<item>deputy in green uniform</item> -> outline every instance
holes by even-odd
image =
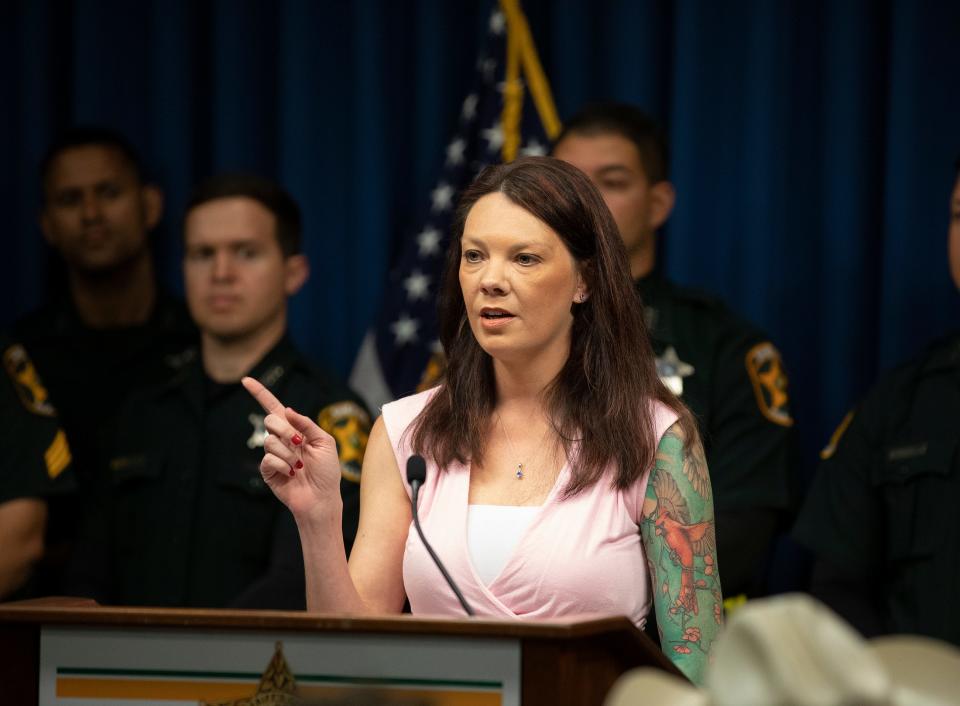
[[[287,299],[300,289],[308,277],[308,263],[301,251],[300,213],[296,203],[276,185],[254,177],[227,175],[210,179],[197,189],[188,206],[184,227],[184,275],[188,307],[201,332],[200,352],[169,383],[135,395],[105,430],[104,447],[112,448],[101,464],[101,492],[85,526],[83,548],[74,561],[72,589],[107,603],[198,607],[305,608],[302,554],[292,517],[264,485],[259,470],[265,434],[262,411],[238,383],[244,375],[255,375],[276,393],[303,406],[337,439],[343,474],[344,530],[349,546],[358,521],[360,467],[370,425],[369,415],[352,392],[304,359],[286,336]]]
[[[24,591],[35,565],[43,558],[49,498],[73,492],[75,485],[71,470],[71,452],[46,389],[25,349],[5,336],[0,334],[0,353],[4,372],[0,381],[0,418],[4,419],[0,431],[0,555],[0,599],[9,598],[18,591]]]
[[[915,633],[960,643],[960,527],[955,519],[960,499],[960,332],[931,345],[921,356],[885,375],[852,413],[846,417],[822,453],[823,458],[794,530],[794,536],[816,554],[811,591],[868,636],[887,633]],[[960,160],[950,205],[949,248],[951,274],[960,289]]]
[[[672,212],[676,193],[668,177],[667,146],[660,130],[648,116],[630,105],[602,104],[586,108],[566,123],[554,146],[553,155],[578,167],[597,185],[616,221],[625,244],[636,286],[648,313],[659,374],[664,383],[687,404],[698,418],[713,486],[719,558],[722,563],[725,594],[758,594],[762,584],[762,567],[792,501],[791,457],[793,421],[789,411],[786,374],[779,352],[763,332],[738,317],[714,297],[676,285],[655,272],[658,231]]]

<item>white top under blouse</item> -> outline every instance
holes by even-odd
[[[537,506],[520,506],[469,504],[467,516],[467,538],[468,548],[475,570],[483,582],[489,586],[503,570],[519,542],[541,508]]]

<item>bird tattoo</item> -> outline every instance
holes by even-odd
[[[688,613],[698,614],[699,610],[694,572],[694,557],[712,554],[715,550],[715,536],[712,522],[692,523],[687,502],[681,494],[673,477],[666,473],[655,473],[651,480],[654,486],[658,504],[654,522],[656,534],[663,537],[666,544],[670,551],[670,559],[681,568],[681,583],[677,604]]]

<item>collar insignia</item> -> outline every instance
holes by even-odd
[[[286,371],[282,365],[275,365],[269,369],[260,377],[260,381],[265,387],[270,388],[277,383]]]

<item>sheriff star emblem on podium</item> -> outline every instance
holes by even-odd
[[[283,654],[281,642],[276,642],[274,655],[262,676],[255,694],[249,697],[236,700],[209,702],[200,702],[199,706],[290,706],[295,703],[297,693],[296,682]]]
[[[662,356],[656,358],[657,375],[670,391],[679,397],[683,395],[683,379],[694,374],[695,368],[691,365],[681,360],[673,346],[668,346]]]

